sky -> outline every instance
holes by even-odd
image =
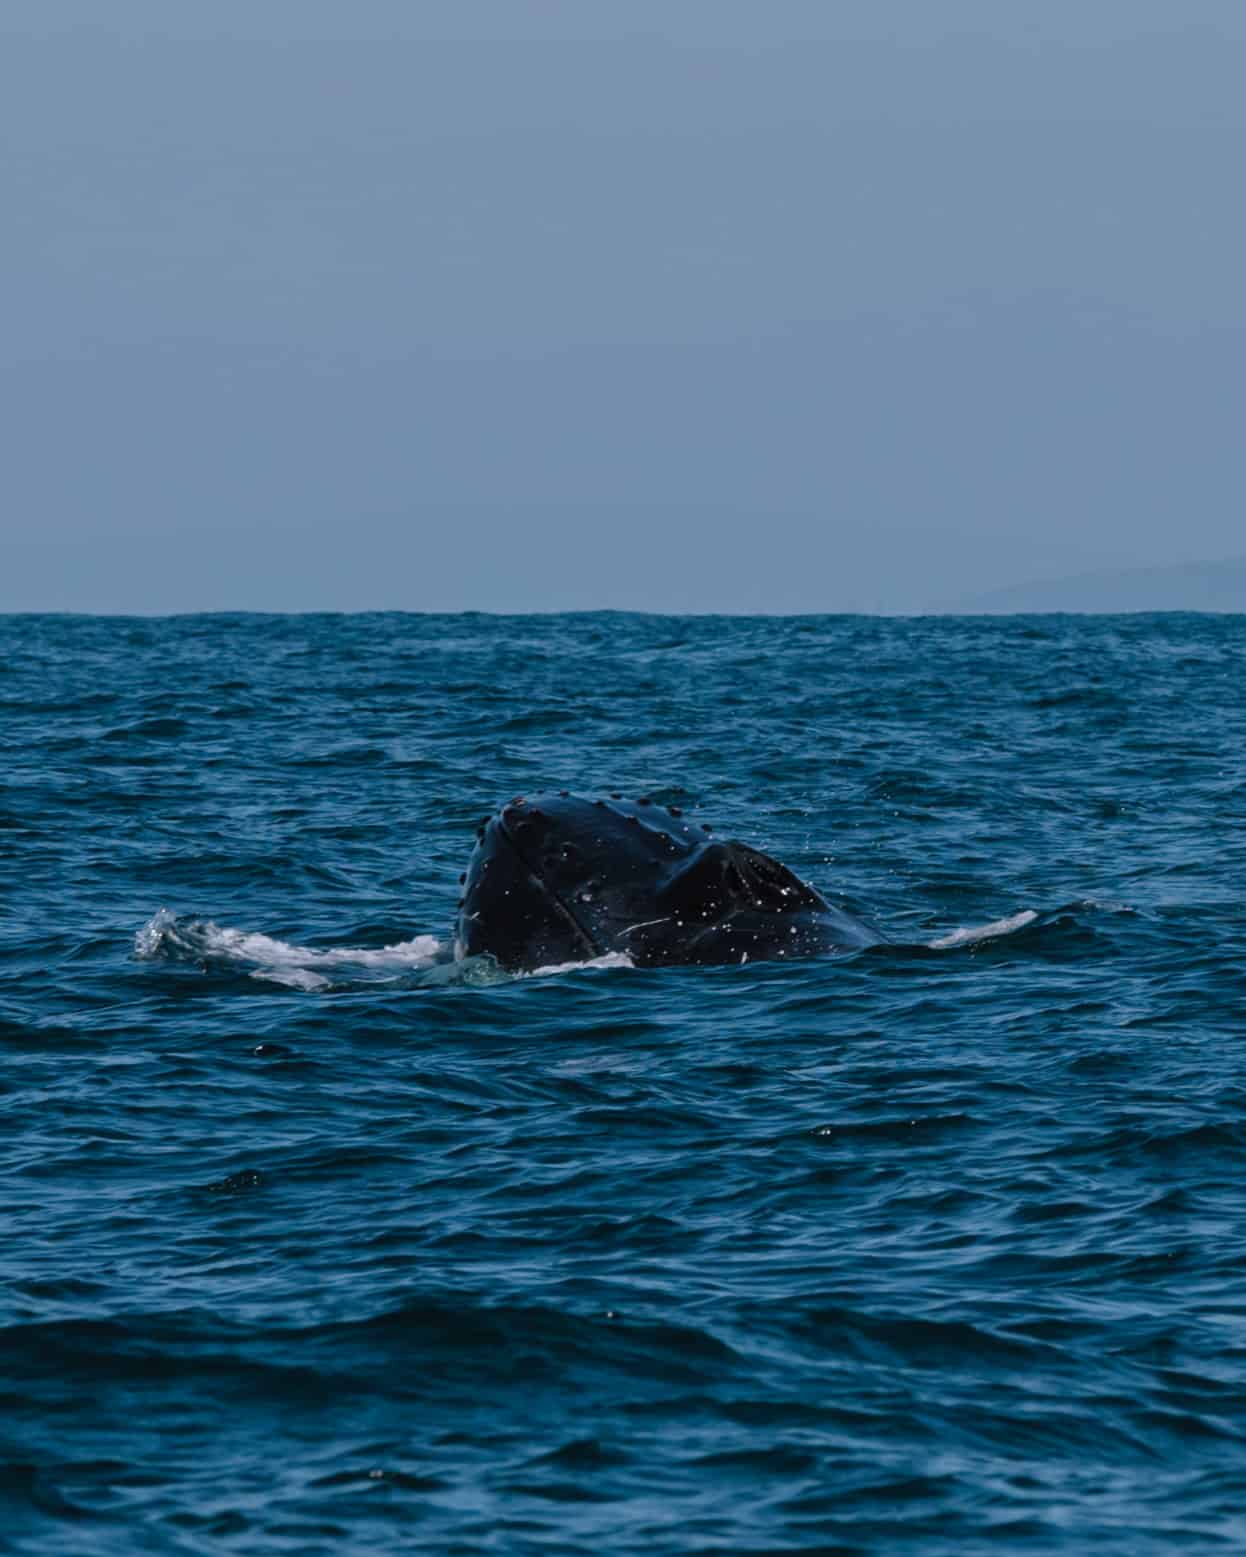
[[[1245,554],[1246,362],[1246,8],[1237,0],[1046,0],[1041,6],[965,0],[285,0],[6,0],[0,11],[0,450],[0,610],[169,611],[228,609],[917,611],[1032,579]]]

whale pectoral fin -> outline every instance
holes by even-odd
[[[777,860],[745,845],[733,841],[712,843],[702,848],[680,869],[671,874],[657,897],[662,912],[672,914],[686,921],[715,921],[743,908],[762,909],[777,913],[793,912],[799,909],[826,907],[823,899]]]

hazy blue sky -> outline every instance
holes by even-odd
[[[3,306],[0,609],[406,608],[913,609],[1030,577],[1246,552],[1242,499],[1246,446],[1246,7],[1237,0],[1042,0],[843,0],[447,0],[5,0],[0,9],[0,298]]]

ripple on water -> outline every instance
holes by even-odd
[[[19,1553],[450,1551],[1088,1551],[1146,1556],[1241,1545],[1246,1338],[1239,1251],[1246,1233],[1246,1085],[1240,1032],[1245,714],[1237,684],[1246,625],[1232,617],[956,619],[375,616],[0,620],[7,792],[0,803],[0,1171],[8,1188],[0,1266],[0,1497],[6,1541]],[[617,960],[516,978],[452,955],[453,906],[475,823],[503,798],[544,787],[649,793],[771,851],[878,922],[893,942],[849,958],[719,969],[634,970]]]

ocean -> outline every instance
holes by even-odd
[[[383,615],[0,618],[0,1549],[24,1554],[731,1553],[1219,1553],[1246,1546],[1246,617],[1196,616],[894,618]],[[633,968],[624,960],[513,976],[451,955],[457,888],[481,818],[516,794],[558,789],[650,796],[772,854],[893,942],[843,956],[720,967]]]

